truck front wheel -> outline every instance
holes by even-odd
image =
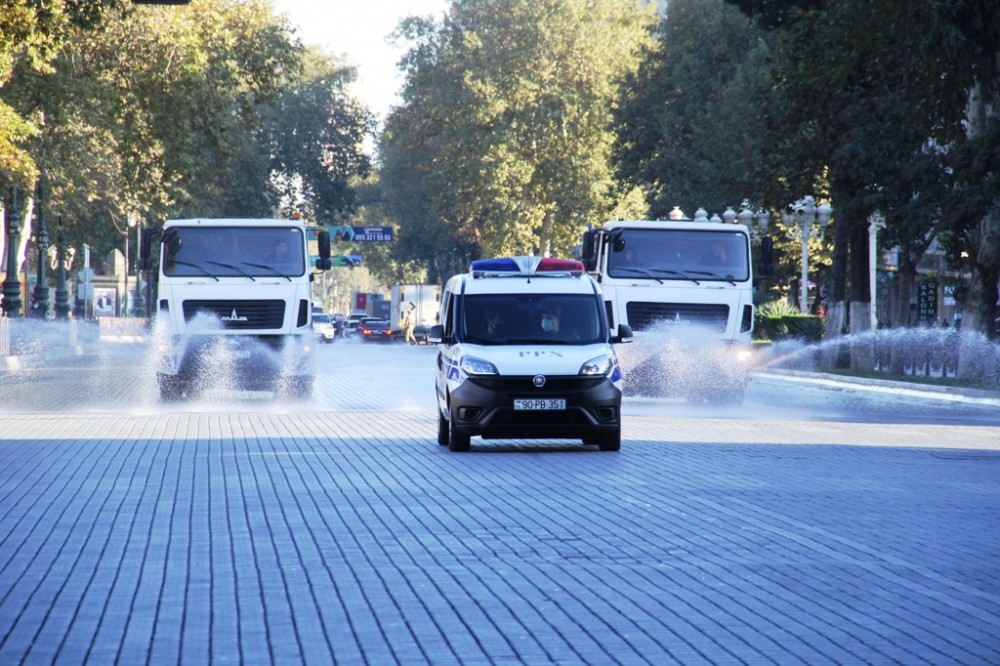
[[[183,384],[175,377],[167,375],[158,375],[158,382],[161,402],[175,402],[183,398]]]
[[[283,381],[279,387],[279,393],[285,397],[292,398],[308,398],[312,395],[314,383],[314,377],[310,376],[295,376]]]

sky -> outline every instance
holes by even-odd
[[[393,104],[398,103],[397,94],[404,81],[395,66],[404,51],[389,45],[387,39],[403,18],[412,15],[430,15],[439,20],[450,5],[449,0],[272,0],[276,13],[286,14],[298,37],[307,45],[318,45],[331,55],[344,55],[347,63],[358,67],[358,79],[352,90],[382,122]]]

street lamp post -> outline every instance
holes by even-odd
[[[755,213],[748,199],[744,199],[740,206],[740,211],[736,215],[736,220],[750,230],[752,238],[760,241],[761,251],[759,259],[760,292],[764,292],[766,285],[766,276],[770,273],[772,260],[772,239],[767,235],[770,219],[770,213],[762,207]],[[757,224],[757,229],[753,225],[755,220]]]
[[[805,314],[809,312],[808,299],[808,245],[814,229],[818,223],[818,230],[820,234],[832,217],[833,208],[824,203],[817,206],[814,197],[806,196],[789,206],[783,214],[784,223],[790,227],[789,236],[800,240],[802,251],[801,263],[802,267],[800,311]]]
[[[36,233],[37,249],[37,264],[36,283],[34,291],[34,309],[31,314],[36,318],[48,319],[49,293],[47,282],[46,265],[48,258],[48,236],[46,224],[44,179],[40,179],[37,186],[38,198],[38,207],[37,212],[38,228]]]
[[[129,287],[129,239],[130,229],[136,226],[136,222],[134,218],[128,217],[124,235],[124,245],[125,249],[124,254],[124,282],[121,303],[121,309],[120,316],[125,319],[128,315]]]
[[[57,239],[57,258],[58,264],[55,310],[56,318],[62,320],[68,320],[71,309],[68,286],[67,285],[65,247],[65,238],[62,229],[62,220],[60,216],[59,232]]]
[[[19,221],[20,215],[17,188],[11,188],[10,195],[10,207],[6,214],[7,230],[7,261],[6,276],[2,286],[2,312],[9,317],[15,316],[20,312],[22,304],[20,296],[20,283],[18,279],[17,252],[17,247],[19,243]]]

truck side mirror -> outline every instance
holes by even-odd
[[[169,255],[176,255],[180,250],[182,246],[182,239],[180,238],[176,228],[167,229],[163,234],[163,243],[166,247]]]
[[[332,265],[331,258],[331,244],[329,231],[324,229],[319,231],[317,235],[318,252],[319,256],[316,263],[316,268],[320,270],[326,270],[330,269]]]
[[[136,268],[140,271],[150,270],[151,245],[153,236],[157,233],[150,229],[142,229],[140,235],[140,244],[138,261]]]
[[[597,270],[597,245],[598,247],[597,238],[600,230],[588,230],[583,235],[581,253],[581,260],[584,265],[584,269],[589,272]]]

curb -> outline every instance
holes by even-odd
[[[772,369],[765,371],[757,371],[755,375],[765,377],[770,375],[793,381],[829,385],[852,386],[858,389],[888,391],[902,395],[926,396],[931,394],[943,400],[960,401],[988,405],[1000,406],[1000,392],[961,387],[941,386],[894,380],[887,380],[870,378],[850,377],[828,373],[791,370]]]

